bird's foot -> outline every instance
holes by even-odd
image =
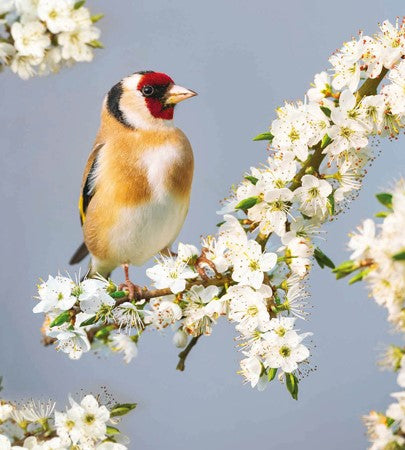
[[[139,286],[132,283],[128,278],[124,283],[120,284],[118,288],[121,291],[127,291],[129,300],[136,300],[138,301],[142,299],[143,289]]]
[[[195,261],[195,267],[198,273],[203,280],[207,280],[209,278],[206,273],[204,268],[200,266],[204,265],[203,264],[207,265],[214,271],[215,275],[218,275],[215,265],[212,261],[208,259],[206,255],[207,249],[208,248],[203,247],[201,253],[201,254]]]

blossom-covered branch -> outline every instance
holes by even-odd
[[[235,188],[221,211],[223,219],[216,236],[208,236],[201,241],[201,251],[191,245],[179,244],[176,256],[160,256],[155,266],[146,270],[156,289],[143,291],[139,298],[132,301],[109,280],[86,280],[81,283],[62,277],[50,278],[39,287],[39,300],[33,311],[47,314],[44,334],[57,340],[57,347],[75,358],[90,349],[91,345],[107,347],[114,351],[123,351],[128,362],[136,353],[137,344],[145,328],[159,330],[171,326],[175,328],[174,343],[184,348],[190,340],[209,333],[222,315],[235,324],[240,337],[238,345],[243,355],[239,371],[251,385],[263,388],[278,375],[293,397],[297,398],[299,375],[308,368],[309,349],[302,341],[312,333],[300,333],[296,321],[305,318],[306,295],[305,282],[314,258],[320,266],[334,267],[332,262],[314,243],[322,225],[341,211],[360,188],[366,165],[373,159],[370,144],[373,136],[395,137],[404,126],[405,108],[405,26],[386,21],[381,24],[379,33],[372,37],[363,35],[346,43],[330,59],[332,73],[323,72],[317,75],[303,102],[287,103],[277,110],[277,118],[271,123],[269,131],[258,136],[255,140],[268,140],[270,155],[266,163],[249,171]],[[390,82],[380,89],[380,83],[386,75]]]
[[[405,332],[405,180],[401,179],[396,185],[392,192],[378,193],[377,198],[385,207],[384,211],[378,213],[377,217],[383,218],[382,224],[378,226],[372,219],[366,219],[356,232],[352,234],[349,243],[349,247],[352,251],[350,260],[343,263],[334,270],[338,278],[342,278],[351,274],[350,285],[363,279],[369,288],[370,294],[378,304],[385,307],[388,312],[388,321],[401,333]],[[372,411],[365,419],[372,445],[371,450],[399,449],[405,448],[405,391],[391,394],[397,401],[390,405],[385,413],[379,413]],[[398,372],[397,382],[401,388],[405,388],[405,347],[390,346],[382,363],[386,367]]]
[[[93,49],[103,47],[99,40],[100,30],[93,25],[104,16],[101,14],[91,15],[89,10],[84,6],[85,1],[64,0],[2,0],[0,4],[0,71],[5,65],[24,80],[36,75],[44,75],[57,72],[64,66],[70,66],[77,62],[93,60]]]
[[[135,408],[136,404],[129,403],[121,404],[114,404],[110,401],[103,405],[100,398],[90,395],[85,395],[79,402],[70,397],[68,406],[64,412],[57,410],[55,402],[49,401],[45,402],[32,400],[19,404],[0,399],[0,446],[1,450],[20,449],[43,450],[71,450],[75,449],[88,450],[127,450],[128,438],[122,435],[117,427],[122,417]]]

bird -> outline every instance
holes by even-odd
[[[172,245],[183,226],[189,207],[194,167],[194,158],[191,145],[185,134],[173,125],[174,106],[198,93],[175,84],[172,78],[164,73],[147,70],[138,72],[124,78],[111,88],[103,100],[100,127],[84,171],[78,205],[84,240],[70,260],[71,265],[79,263],[90,253],[89,269],[86,278],[100,276],[107,279],[115,268],[123,266],[126,281],[119,288],[126,289],[132,299],[141,294],[141,289],[129,280],[129,265],[140,266],[159,253],[170,255]]]

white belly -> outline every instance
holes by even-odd
[[[169,194],[165,194],[158,199],[153,200],[146,205],[135,207],[124,207],[120,210],[118,223],[110,230],[110,239],[109,244],[110,256],[116,265],[127,263],[135,265],[142,265],[153,256],[172,244],[180,232],[186,216],[188,208],[188,201],[180,201]]]

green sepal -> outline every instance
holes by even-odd
[[[324,106],[320,106],[320,108],[323,112],[328,118],[331,116],[331,110],[328,108]]]
[[[274,137],[275,136],[271,134],[273,133],[267,132],[263,133],[261,133],[257,135],[257,136],[253,138],[253,141],[260,141],[265,140],[272,141]]]
[[[244,199],[238,203],[235,207],[235,209],[238,209],[245,210],[249,209],[255,205],[256,205],[260,197],[254,196],[252,197],[251,197]]]
[[[98,320],[96,315],[92,317],[91,317],[80,324],[81,327],[87,326],[95,324]]]
[[[111,409],[110,413],[110,417],[116,417],[125,415],[137,407],[137,403],[125,403],[123,404],[117,404]]]
[[[244,178],[248,180],[254,185],[256,185],[258,181],[258,178],[255,177],[250,175],[246,175]]]
[[[114,325],[110,325],[105,327],[104,327],[95,333],[95,338],[100,339],[102,339],[109,335],[109,333],[115,329],[115,327]]]
[[[99,41],[98,40],[94,40],[89,42],[86,44],[93,48],[97,48],[100,49],[104,48],[103,44]]]
[[[85,4],[85,0],[80,0],[78,1],[74,4],[74,8],[75,10],[79,9]]]
[[[387,416],[386,419],[386,423],[388,428],[392,426],[392,424],[396,423],[394,422],[396,421],[392,418]]]
[[[335,213],[335,206],[334,193],[332,192],[327,198],[327,206],[326,204],[329,214],[329,215],[333,216]]]
[[[375,214],[376,219],[377,218],[385,218],[389,216],[390,212],[388,211],[382,211]]]
[[[323,149],[328,145],[330,144],[331,140],[331,139],[328,134],[325,134],[322,139],[321,144],[321,148]]]
[[[292,373],[285,373],[286,381],[286,385],[287,389],[290,393],[293,399],[298,400],[298,386],[299,382],[296,376]]]
[[[104,14],[100,13],[102,14],[98,14],[91,16],[91,19],[92,23],[95,23],[102,19],[104,16]]]
[[[395,261],[404,261],[405,259],[405,250],[403,250],[393,255],[392,258]]]
[[[371,270],[370,267],[359,272],[349,280],[348,284],[351,285],[362,280],[365,276],[369,274]]]
[[[112,298],[116,299],[123,298],[127,296],[127,293],[124,291],[114,291],[116,292],[112,292],[109,294]]]
[[[383,205],[390,209],[392,209],[392,194],[383,192],[383,193],[376,194],[376,197],[379,202]]]
[[[226,221],[222,221],[216,224],[217,228],[218,227],[222,226],[225,222]]]
[[[271,368],[268,370],[267,377],[269,382],[271,382],[275,377],[277,373],[278,369],[276,368]]]
[[[120,434],[120,430],[118,428],[108,425],[107,426],[106,434],[110,436]]]
[[[326,255],[317,247],[316,247],[314,252],[314,256],[318,264],[321,268],[328,267],[332,269],[335,269],[335,265],[331,259]]]
[[[342,263],[338,266],[336,267],[332,270],[336,275],[336,279],[340,279],[350,274],[359,268],[359,264],[351,260],[349,260]]]
[[[59,326],[69,321],[71,317],[70,311],[65,311],[59,315],[51,322],[50,327],[51,328],[57,326]]]

